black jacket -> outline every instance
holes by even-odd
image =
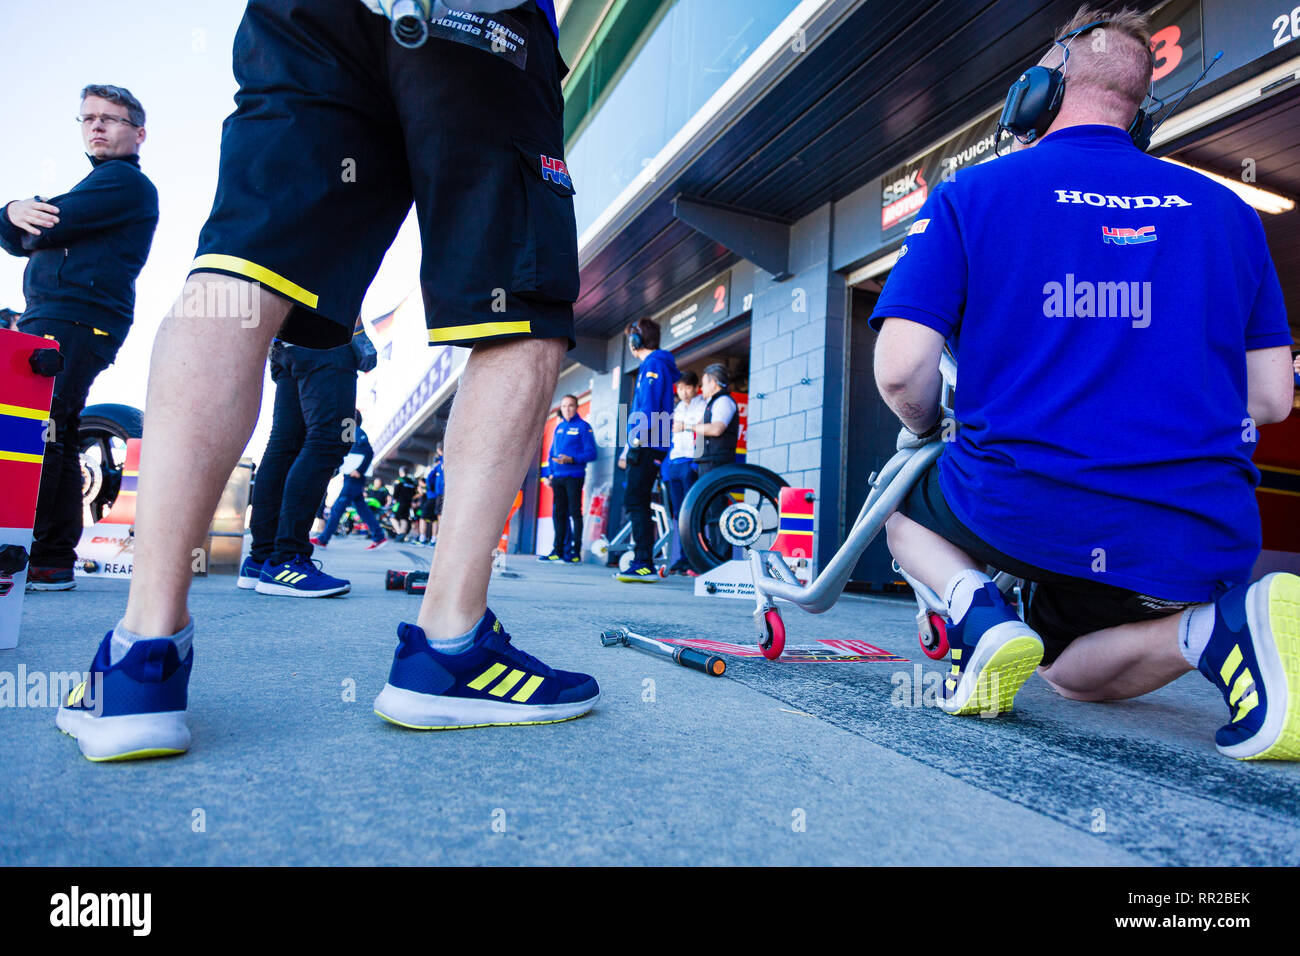
[[[129,331],[134,315],[136,280],[148,256],[158,218],[157,190],[140,169],[137,155],[114,160],[91,160],[94,169],[68,193],[45,200],[59,208],[59,224],[34,236],[13,225],[4,211],[0,211],[0,246],[12,254],[30,258],[24,274],[25,308],[18,327],[35,318],[71,321],[102,330],[119,346]]]

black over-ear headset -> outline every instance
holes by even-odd
[[[1032,143],[1044,134],[1058,115],[1063,99],[1069,55],[1069,42],[1083,32],[1112,22],[1102,19],[1085,25],[1055,40],[1054,45],[1062,46],[1063,56],[1060,67],[1033,66],[1025,70],[1010,88],[1000,117],[997,135],[1000,139],[1004,129],[1009,131],[1025,144]],[[1148,148],[1155,123],[1152,115],[1139,106],[1128,131],[1135,144],[1144,151]]]
[[[1085,25],[1055,40],[1054,45],[1062,46],[1063,54],[1061,67],[1053,68],[1037,65],[1026,69],[1009,89],[999,123],[995,141],[999,149],[1003,131],[1009,131],[1022,143],[1028,145],[1043,135],[1054,121],[1062,105],[1069,54],[1069,41],[1086,31],[1113,22],[1103,19]],[[1156,115],[1164,106],[1164,101],[1155,97],[1153,81],[1143,103],[1138,107],[1128,132],[1135,145],[1144,152],[1149,148],[1154,131],[1176,110],[1186,96],[1200,83],[1223,54],[1220,50],[1193,83],[1189,85],[1171,109],[1157,122]]]

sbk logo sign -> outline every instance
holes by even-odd
[[[918,168],[884,188],[882,194],[883,200],[886,205],[920,188],[926,188],[926,183],[921,174],[922,170]]]
[[[923,207],[928,196],[928,185],[923,175],[921,167],[917,168],[891,183],[883,189],[882,229],[887,229],[913,215]]]

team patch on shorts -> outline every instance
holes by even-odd
[[[505,59],[520,69],[525,69],[528,55],[528,30],[521,20],[508,14],[480,15],[464,11],[450,10],[446,16],[430,22],[429,27],[430,36],[443,38],[492,53]]]
[[[551,181],[573,191],[573,185],[571,177],[563,160],[539,154],[542,177],[544,181]]]

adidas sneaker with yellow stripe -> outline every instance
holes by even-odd
[[[288,561],[278,564],[267,561],[255,586],[257,592],[263,594],[296,597],[328,597],[347,593],[350,589],[350,582],[327,574],[309,558],[299,555]]]
[[[410,729],[428,730],[507,725],[551,723],[576,718],[590,711],[601,698],[597,680],[586,674],[556,670],[512,645],[510,637],[489,609],[476,629],[470,648],[463,653],[450,655],[433,650],[420,627],[402,622],[398,627],[399,640],[388,681],[374,703],[375,714],[390,722]]]
[[[949,714],[991,716],[1012,711],[1016,694],[1041,661],[1045,648],[1038,634],[1027,626],[1007,603],[995,584],[988,582],[974,592],[969,605],[957,621],[948,620],[946,633],[950,648],[951,670],[945,681],[938,706]]]
[[[660,579],[657,570],[653,564],[633,561],[627,569],[616,572],[613,576],[616,580],[626,583],[659,583]]]
[[[1214,735],[1217,748],[1223,755],[1239,759],[1267,759],[1300,760],[1300,576],[1273,572],[1253,584],[1235,587],[1214,602],[1215,625],[1198,663],[1198,670],[1219,689],[1228,705],[1230,720]]]

